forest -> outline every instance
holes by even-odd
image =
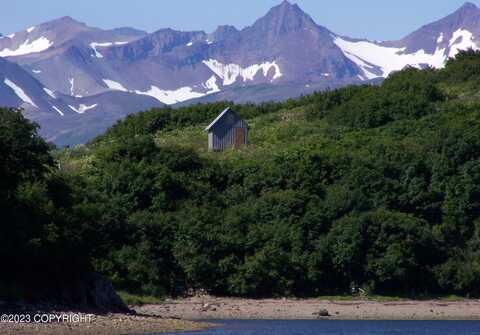
[[[5,270],[0,277],[0,298],[32,300],[78,298],[64,293],[95,272],[110,278],[118,290],[161,297],[202,290],[218,296],[264,297],[340,295],[350,293],[353,286],[372,294],[416,297],[454,294],[469,297],[480,297],[480,52],[464,51],[440,70],[408,68],[392,75],[380,85],[352,86],[284,101],[259,104],[210,103],[178,108],[155,109],[131,115],[85,146],[57,149],[37,136],[37,126],[24,118],[19,110],[0,108],[0,208],[3,214],[0,248]],[[204,127],[228,105],[250,123],[250,144],[240,151],[208,152]]]

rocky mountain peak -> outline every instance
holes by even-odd
[[[277,35],[283,34],[298,30],[307,27],[313,27],[317,25],[308,14],[307,14],[296,4],[292,4],[285,0],[279,5],[273,8],[263,17],[255,22],[252,28],[265,32],[269,31],[273,32]]]
[[[456,44],[461,43],[461,48],[468,48],[472,42],[480,33],[480,10],[474,3],[467,2],[451,14],[439,20],[426,25],[410,34],[403,39],[392,43],[386,43],[386,45],[392,45],[398,47],[404,47],[406,53],[413,53],[422,50],[430,54],[434,54],[438,48],[450,48],[452,44]]]
[[[65,27],[86,28],[88,26],[84,23],[76,20],[69,16],[64,16],[59,18],[58,18],[40,25],[41,26],[47,25],[48,26],[53,27],[57,26],[61,28]]]
[[[218,27],[212,35],[216,41],[221,41],[219,40],[227,39],[231,37],[239,32],[234,26],[228,25],[223,25]]]
[[[475,3],[469,2],[467,2],[463,4],[460,8],[460,10],[474,10],[478,9],[477,5],[473,4]]]
[[[449,16],[455,18],[458,20],[467,20],[473,16],[478,16],[480,13],[480,9],[474,4],[470,2],[467,2],[463,5],[456,11],[452,14]]]

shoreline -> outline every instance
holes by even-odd
[[[105,335],[132,334],[179,333],[205,330],[211,328],[218,327],[218,323],[208,323],[209,320],[280,320],[442,320],[480,320],[480,300],[462,300],[458,301],[430,300],[421,301],[407,300],[391,301],[357,300],[295,299],[263,299],[263,300],[203,296],[179,299],[167,299],[164,303],[130,307],[136,314],[113,313],[107,314],[93,314],[92,322],[76,323],[69,322],[35,323],[0,323],[0,333],[7,335],[13,334],[32,335],[51,335],[55,334],[88,335],[100,334]],[[85,313],[59,310],[52,313],[60,315],[92,315]]]
[[[316,319],[335,320],[480,320],[480,300],[470,300],[452,301],[434,300],[416,301],[412,300],[390,301],[360,300],[345,301],[314,299],[265,299],[261,300],[230,298],[219,298],[206,296],[173,300],[168,298],[163,304],[136,306],[130,306],[139,314],[198,321],[207,320],[251,319],[268,320],[312,320]]]
[[[46,313],[58,315],[73,315],[92,316],[91,321],[87,322],[63,322],[41,323],[18,323],[0,322],[0,333],[3,335],[55,335],[59,334],[78,335],[96,335],[100,334],[105,335],[132,334],[139,335],[144,334],[167,333],[179,333],[205,330],[216,326],[216,325],[203,322],[191,321],[181,319],[135,314],[112,313],[108,314],[91,314],[56,311]],[[20,315],[25,315],[21,313],[17,312],[11,314]]]

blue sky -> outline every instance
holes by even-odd
[[[263,15],[273,6],[278,4],[282,0],[119,0],[2,0],[1,8],[0,32],[6,34],[18,31],[30,26],[62,16],[69,15],[92,26],[107,28],[130,26],[151,32],[161,28],[169,27],[182,30],[204,30],[211,33],[219,24],[234,24],[238,29],[250,25],[258,18]],[[297,3],[320,24],[339,34],[383,40],[400,38],[421,26],[451,13],[463,4],[465,0],[292,0],[293,3]],[[480,1],[471,1],[478,5]]]

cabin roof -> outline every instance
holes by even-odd
[[[221,118],[231,110],[230,107],[227,107],[224,111],[217,116],[205,129],[205,131],[209,131]]]

